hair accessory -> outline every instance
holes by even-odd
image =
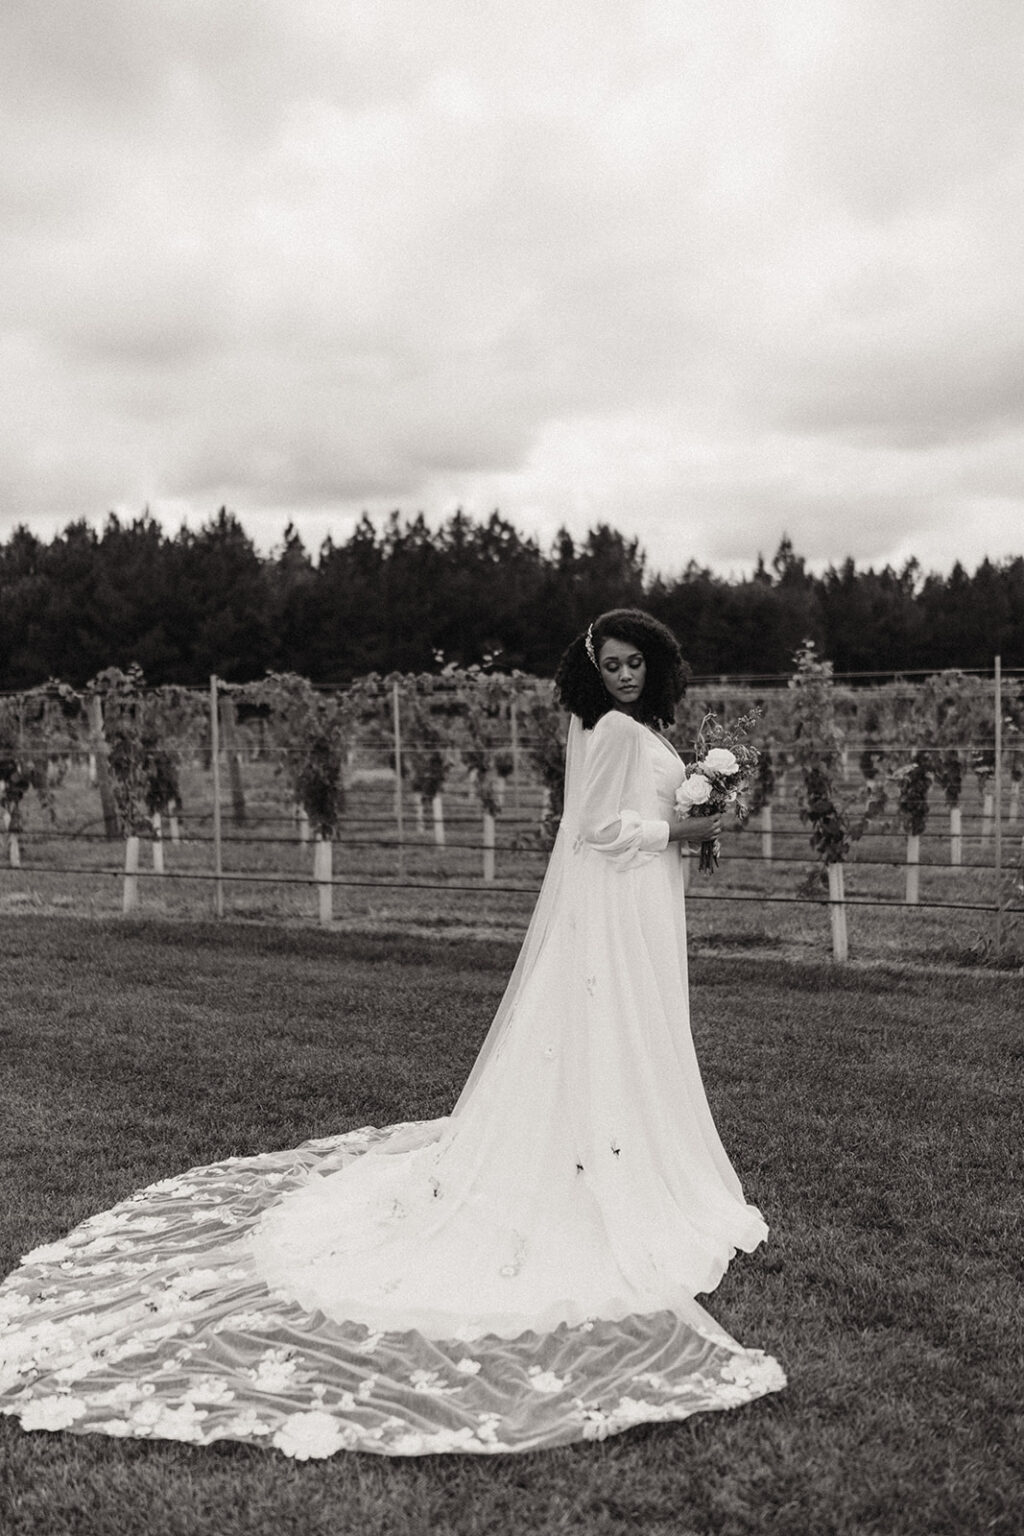
[[[585,649],[589,659],[596,669],[600,670],[593,642],[593,622],[588,627],[585,637],[584,642]]]

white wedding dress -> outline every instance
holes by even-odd
[[[27,1257],[0,1289],[0,1408],[28,1427],[209,1442],[226,1437],[271,1446],[298,1458],[356,1449],[386,1454],[516,1451],[606,1435],[634,1424],[736,1406],[785,1385],[777,1361],[728,1337],[694,1298],[715,1288],[737,1248],[752,1251],[768,1233],[759,1210],[747,1204],[712,1122],[690,1036],[683,887],[678,845],[667,843],[668,819],[684,766],[666,742],[621,712],[609,711],[590,733],[571,721],[563,821],[525,943],[490,1031],[452,1115],[438,1121],[357,1130],[283,1151],[198,1168],[150,1187]]]

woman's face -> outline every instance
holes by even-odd
[[[642,653],[634,644],[611,637],[602,642],[598,655],[599,668],[603,684],[613,700],[616,707],[632,714],[644,688],[646,676],[646,663]]]

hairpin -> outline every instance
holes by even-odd
[[[588,627],[585,637],[584,642],[585,649],[589,659],[595,668],[600,670],[594,647],[593,638],[593,622]]]

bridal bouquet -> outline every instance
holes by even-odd
[[[749,731],[761,713],[756,710],[736,719],[731,726],[723,726],[713,714],[705,715],[695,742],[696,762],[687,769],[686,777],[675,792],[675,804],[682,817],[715,816],[732,806],[742,822],[748,813],[744,797],[751,774],[758,762],[759,754],[749,743]],[[716,837],[700,842],[699,872],[709,875],[719,866],[720,840]]]

